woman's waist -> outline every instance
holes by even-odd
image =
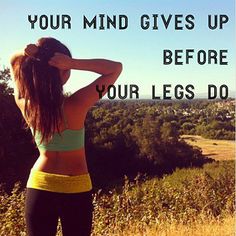
[[[77,150],[79,151],[67,152],[40,152],[40,155],[34,165],[32,169],[40,171],[44,171],[50,173],[58,174],[71,175],[77,175],[84,174],[88,173],[88,171],[86,159],[84,150]]]
[[[60,151],[47,150],[39,149],[40,156],[47,158],[64,158],[64,157],[68,159],[69,158],[74,158],[81,157],[85,156],[85,148],[84,147],[74,150],[70,150],[64,151],[60,150]]]

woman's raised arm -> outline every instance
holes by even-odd
[[[76,101],[80,102],[82,101],[88,107],[92,106],[95,102],[99,100],[99,95],[96,90],[96,86],[102,87],[103,84],[105,87],[105,89],[102,93],[102,97],[106,94],[108,86],[115,83],[120,74],[122,70],[122,63],[104,59],[74,59],[70,57],[60,53],[56,53],[54,57],[53,56],[49,62],[49,64],[63,70],[74,69],[94,72],[102,75],[93,82],[87,86],[77,91],[72,95],[71,94],[71,99],[76,102]]]

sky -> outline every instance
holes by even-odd
[[[99,0],[70,1],[42,0],[7,1],[0,0],[0,27],[1,31],[0,42],[0,68],[9,67],[9,59],[15,52],[23,49],[27,44],[37,42],[37,38],[48,36],[57,38],[70,49],[74,58],[84,59],[95,58],[103,58],[123,62],[123,71],[115,85],[126,85],[135,84],[139,86],[140,97],[151,97],[152,85],[156,85],[156,94],[162,96],[162,84],[171,84],[171,94],[174,90],[175,85],[180,84],[184,86],[194,84],[196,94],[207,92],[207,85],[212,84],[219,86],[226,83],[230,91],[235,91],[235,80],[236,76],[235,65],[235,5],[234,0],[191,0],[161,0],[155,1],[145,0],[121,0],[117,1]],[[99,30],[95,29],[83,29],[83,15],[91,20],[95,15],[103,14],[110,16],[126,15],[128,19],[128,26],[126,30],[112,29]],[[42,30],[37,23],[35,29],[31,29],[28,19],[28,15],[61,15],[66,14],[71,16],[71,29],[60,29],[54,30],[50,29]],[[194,49],[193,57],[188,65],[163,65],[163,49],[176,50]],[[219,50],[228,50],[227,59],[229,65],[218,65],[212,64],[198,65],[196,58],[198,50],[216,50],[219,54]],[[70,79],[65,86],[65,91],[73,92],[90,83],[99,76],[95,73],[82,71],[73,71]],[[221,15],[228,15],[229,20],[222,29],[210,30],[208,26],[208,15]],[[140,26],[140,17],[145,14],[150,15],[150,28],[144,31]],[[185,26],[186,22],[185,17],[190,14],[194,16],[194,30],[187,30]],[[183,30],[174,30],[175,20],[174,15],[183,15],[182,22]],[[173,14],[168,29],[166,29],[161,18],[162,13],[167,18],[169,14]],[[158,14],[158,30],[152,30],[153,22],[152,14]],[[183,52],[181,61],[185,62],[185,56]]]

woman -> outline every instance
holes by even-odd
[[[102,59],[73,59],[67,47],[57,40],[53,38],[40,38],[36,44],[31,44],[26,47],[23,55],[15,55],[11,61],[14,76],[15,86],[14,94],[16,103],[21,111],[27,125],[31,130],[40,153],[38,158],[31,170],[27,184],[25,214],[28,235],[33,236],[39,235],[44,236],[55,235],[59,217],[62,225],[63,235],[68,236],[76,235],[81,236],[90,235],[92,223],[92,197],[91,193],[92,187],[91,181],[87,166],[84,145],[84,123],[87,112],[94,103],[99,100],[98,94],[96,90],[96,85],[106,87],[116,81],[122,70],[122,64],[118,62]],[[87,86],[77,91],[67,98],[63,94],[63,86],[69,78],[71,69],[92,71],[102,75],[93,82]],[[102,95],[108,91],[106,89]]]

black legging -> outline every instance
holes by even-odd
[[[27,235],[32,236],[55,236],[56,234],[58,219],[60,217],[62,228],[63,236],[89,236],[91,232],[93,207],[92,202],[92,192],[72,193],[58,193],[40,190],[29,188],[28,187],[26,191],[25,214],[27,230]]]

